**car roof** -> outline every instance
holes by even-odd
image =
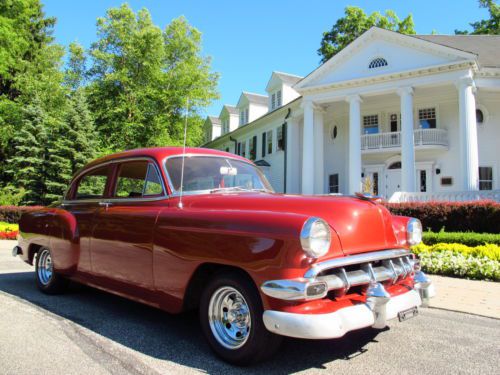
[[[144,148],[129,150],[104,156],[89,163],[82,169],[82,171],[99,164],[120,159],[138,157],[150,157],[159,161],[171,156],[183,156],[184,147],[153,147],[151,148]],[[240,156],[231,153],[208,148],[186,147],[185,152],[186,155],[208,155],[228,157],[248,162],[248,160]]]

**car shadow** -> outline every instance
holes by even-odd
[[[341,339],[327,340],[303,340],[286,338],[280,350],[271,360],[250,368],[239,368],[231,366],[218,359],[212,354],[201,333],[196,312],[189,312],[177,315],[171,315],[160,310],[82,285],[72,284],[68,293],[62,295],[48,296],[39,292],[35,285],[33,271],[20,273],[0,274],[0,290],[37,306],[55,315],[69,320],[126,347],[149,356],[202,370],[208,373],[290,373],[312,368],[324,369],[326,363],[349,360],[360,355],[367,351],[365,347],[368,343],[373,342],[380,331],[369,329],[351,332]]]

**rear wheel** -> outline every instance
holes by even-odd
[[[238,365],[247,365],[261,361],[271,356],[278,348],[282,338],[270,332],[266,329],[262,320],[263,309],[260,296],[252,282],[246,278],[236,273],[227,273],[216,276],[209,282],[202,295],[200,303],[200,320],[203,331],[210,346],[217,355],[226,361]]]
[[[54,271],[51,253],[48,248],[42,248],[36,253],[35,268],[37,287],[43,292],[49,294],[57,294],[65,291],[69,283],[69,281]]]

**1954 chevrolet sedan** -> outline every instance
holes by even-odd
[[[94,161],[82,169],[73,179],[62,202],[21,216],[19,244],[12,250],[14,255],[35,266],[36,282],[41,291],[50,294],[62,292],[71,280],[92,286],[175,313],[198,307],[202,330],[215,353],[230,363],[244,365],[262,360],[275,352],[283,336],[311,339],[339,338],[349,331],[367,327],[384,328],[388,319],[397,318],[402,321],[417,314],[419,308],[433,293],[431,284],[408,247],[421,241],[422,227],[417,219],[393,215],[373,198],[364,196],[308,196],[275,194],[259,168],[242,157],[216,150],[187,148],[150,148],[117,153]]]

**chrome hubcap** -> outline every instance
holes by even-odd
[[[39,280],[43,285],[47,285],[50,281],[52,276],[53,271],[53,267],[51,259],[50,251],[47,249],[43,249],[38,256],[38,269],[37,271]]]
[[[208,311],[210,327],[214,336],[219,343],[226,348],[231,349],[237,349],[243,346],[248,339],[251,326],[251,317],[248,305],[242,294],[232,287],[221,287],[215,291],[211,298]]]

